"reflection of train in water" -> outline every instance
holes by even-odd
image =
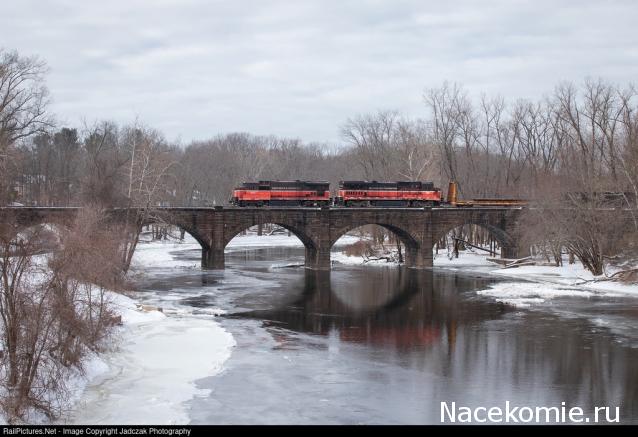
[[[329,183],[324,181],[272,181],[244,182],[241,186],[234,189],[230,204],[241,207],[292,206],[319,207],[323,206],[358,207],[413,207],[418,208],[440,206],[522,206],[525,202],[513,199],[480,199],[469,201],[458,201],[456,182],[450,182],[447,199],[443,199],[441,189],[434,186],[433,182],[409,181],[386,182],[370,181],[340,181],[337,197],[331,198]]]

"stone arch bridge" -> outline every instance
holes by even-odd
[[[414,208],[247,208],[230,207],[196,208],[166,207],[157,209],[155,221],[160,221],[177,226],[192,235],[202,247],[202,268],[224,269],[224,248],[237,234],[254,225],[272,223],[287,229],[301,240],[306,250],[305,266],[309,268],[320,270],[330,270],[330,251],[335,242],[347,232],[360,226],[373,224],[381,226],[395,233],[406,246],[405,265],[414,268],[427,268],[433,265],[433,244],[451,230],[465,224],[475,224],[486,228],[500,244],[502,257],[511,258],[518,256],[519,240],[519,220],[523,207],[449,207],[418,209]],[[18,228],[47,223],[69,225],[79,208],[37,207],[0,207],[0,225],[8,225]],[[121,220],[132,210],[112,209],[107,212],[113,221]]]

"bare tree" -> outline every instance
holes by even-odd
[[[46,64],[36,57],[22,57],[15,51],[0,50],[0,203],[8,202],[10,195],[10,174],[12,169],[10,165],[15,152],[13,148],[16,142],[20,140],[41,132],[52,124],[46,112],[48,92],[44,84],[44,75],[46,71]]]
[[[161,220],[161,214],[156,213],[157,208],[166,195],[168,180],[173,178],[171,171],[176,164],[170,151],[159,132],[134,125],[125,131],[126,141],[130,149],[130,166],[127,195],[128,199],[128,208],[125,222],[123,246],[123,260],[122,265],[125,271],[129,268],[144,224]]]
[[[412,181],[422,180],[426,176],[433,166],[436,157],[435,148],[429,136],[426,124],[420,120],[413,121],[407,120],[401,120],[397,124],[394,136],[395,140],[395,154],[400,162],[397,163],[398,171],[398,177]]]
[[[85,127],[85,137],[83,143],[83,151],[85,155],[81,189],[81,198],[83,203],[104,206],[123,206],[126,202],[126,196],[124,190],[126,177],[124,172],[130,156],[121,144],[119,128],[113,123],[102,122],[90,127]]]
[[[428,89],[423,97],[432,112],[432,120],[433,138],[440,150],[441,164],[444,174],[447,179],[456,181],[460,184],[459,189],[464,189],[460,183],[459,178],[457,162],[457,146],[456,142],[458,133],[458,120],[460,116],[457,111],[461,106],[460,101],[466,101],[466,97],[459,85],[455,84],[450,86],[446,81],[440,89]]]
[[[395,134],[400,115],[395,111],[380,111],[376,114],[359,116],[348,120],[341,129],[342,136],[355,150],[366,179],[378,178],[382,180],[391,180],[393,172],[392,153],[394,149]]]

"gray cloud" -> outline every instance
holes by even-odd
[[[634,27],[638,19],[638,8],[634,1],[448,1],[359,1],[347,0],[285,1],[113,0],[108,2],[59,0],[47,1],[26,0],[4,4],[0,16],[0,45],[28,54],[39,54],[52,68],[47,80],[54,99],[53,110],[67,124],[78,125],[82,119],[109,119],[124,122],[138,118],[174,138],[190,141],[223,132],[238,131],[299,137],[308,141],[338,141],[338,126],[354,114],[392,108],[414,117],[426,115],[422,95],[424,88],[438,86],[445,80],[461,82],[475,97],[482,93],[500,94],[507,98],[540,98],[562,80],[580,81],[589,75],[627,84],[638,76],[638,34]]]

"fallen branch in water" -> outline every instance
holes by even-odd
[[[392,257],[366,257],[363,262],[366,263],[370,261],[375,261],[386,260],[386,262],[389,262],[394,261],[390,258]]]
[[[513,265],[527,261],[531,260],[532,256],[530,256],[518,259],[506,258],[486,258],[488,261],[493,262],[497,264],[504,265],[508,266]]]
[[[634,269],[622,270],[617,272],[609,276],[609,278],[613,278],[617,276],[621,276],[627,274],[629,274],[638,273],[638,268],[632,268]]]
[[[581,282],[578,282],[573,285],[581,285],[587,283],[593,283],[611,281],[615,281],[619,280],[625,282],[638,282],[638,268],[631,268],[633,269],[624,270],[616,272],[608,276],[600,278],[589,279],[589,280],[581,278]]]

